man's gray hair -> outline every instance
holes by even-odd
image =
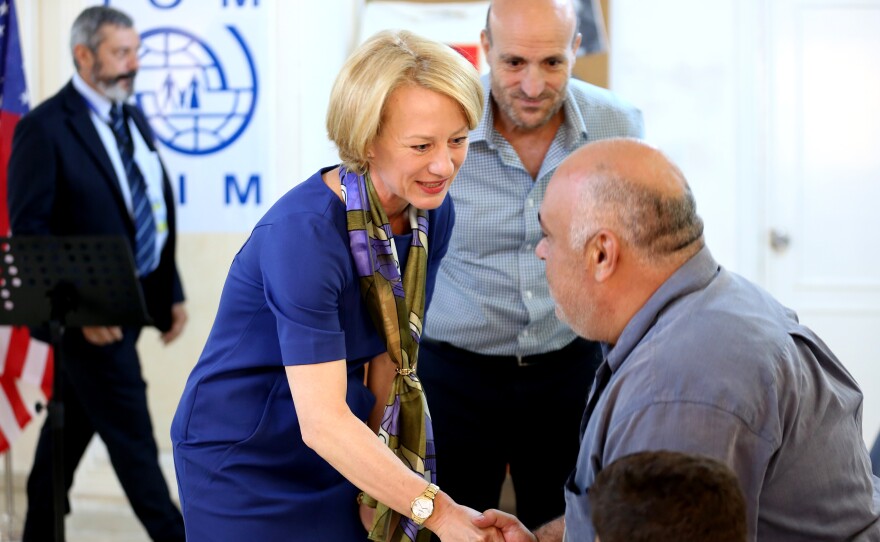
[[[81,44],[86,46],[91,52],[96,52],[104,36],[100,31],[105,24],[125,28],[132,28],[134,24],[132,18],[123,12],[113,8],[104,6],[95,6],[86,9],[76,18],[71,29],[70,48],[72,56],[76,46]],[[76,66],[76,60],[74,55],[74,63]]]
[[[697,213],[695,198],[685,180],[683,193],[678,196],[669,196],[620,176],[608,168],[600,166],[595,173],[596,177],[587,187],[581,183],[570,233],[572,247],[578,251],[600,227],[609,227],[637,251],[654,261],[677,254],[686,249],[688,253],[694,252],[703,246],[703,221]],[[682,175],[676,168],[676,175]]]

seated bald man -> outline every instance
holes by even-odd
[[[604,355],[582,420],[582,442],[576,466],[566,483],[566,513],[562,518],[538,530],[540,542],[562,540],[588,542],[595,538],[588,493],[600,469],[623,456],[646,450],[664,449],[713,457],[729,466],[737,475],[746,500],[748,539],[778,542],[814,540],[880,541],[880,480],[873,476],[861,426],[862,393],[852,376],[815,333],[799,323],[796,315],[754,284],[720,266],[705,245],[702,224],[684,174],[661,152],[635,140],[615,139],[586,144],[563,162],[549,183],[540,216],[544,237],[535,251],[546,263],[546,273],[557,314],[583,337],[601,342]],[[535,540],[509,516],[488,510],[479,521],[501,525],[508,541]]]

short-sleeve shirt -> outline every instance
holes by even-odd
[[[325,505],[328,510],[353,503],[357,489],[303,443],[284,367],[346,359],[348,374],[347,403],[355,415],[365,421],[376,399],[364,384],[364,364],[386,349],[366,310],[349,247],[344,203],[322,180],[325,168],[288,192],[267,212],[233,260],[222,294],[217,315],[203,352],[187,382],[171,428],[182,506],[194,513],[243,514],[253,518],[262,517],[260,529],[276,515],[284,528],[306,528]],[[426,294],[430,300],[439,262],[445,252],[454,218],[450,199],[429,213],[429,246]],[[395,235],[396,248],[404,271],[412,235]],[[251,529],[250,538],[262,532]],[[223,539],[235,539],[226,531]]]

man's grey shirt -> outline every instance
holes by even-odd
[[[577,465],[566,486],[566,528],[568,540],[594,540],[587,493],[598,471],[619,457],[639,451],[665,449],[706,455],[723,461],[737,473],[747,501],[749,538],[777,542],[816,540],[880,540],[880,480],[872,476],[870,462],[862,435],[862,394],[856,382],[832,352],[811,330],[799,324],[796,315],[754,284],[721,268],[705,247],[669,278],[626,325],[616,345],[609,349],[597,375],[611,370],[609,382],[595,399],[596,383],[590,395],[595,408],[586,423]]]
[[[546,281],[544,264],[533,252],[541,237],[538,213],[548,182],[559,164],[572,152],[587,142],[613,137],[641,137],[643,133],[642,118],[639,111],[607,90],[573,79],[569,82],[564,108],[565,120],[553,140],[536,179],[531,178],[513,147],[493,128],[494,118],[490,97],[488,76],[484,76],[484,116],[469,137],[469,154],[449,192],[456,208],[456,223],[447,253],[441,265],[431,306],[426,318],[426,337],[484,355],[525,356],[558,350],[574,340],[575,334],[557,319]]]

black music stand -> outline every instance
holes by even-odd
[[[61,341],[64,327],[101,326],[143,326],[151,323],[137,276],[129,242],[122,236],[57,237],[44,236],[0,237],[0,325],[41,327],[48,325],[54,358],[53,391],[48,410],[52,431],[53,489],[55,542],[64,542],[64,514],[65,492],[63,449],[64,412],[61,381],[62,367]]]

